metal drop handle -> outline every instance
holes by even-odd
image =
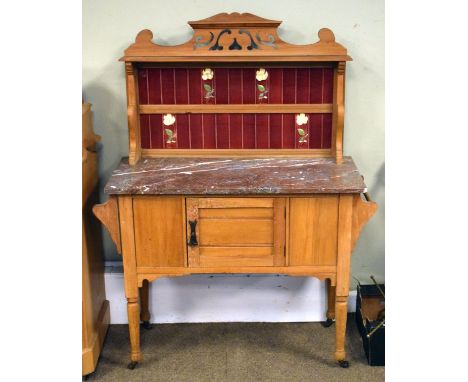
[[[192,247],[193,247],[198,245],[198,243],[196,235],[196,230],[197,220],[192,220],[194,221],[189,221],[190,229],[190,238],[188,242],[188,245]]]

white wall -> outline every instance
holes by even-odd
[[[346,87],[345,154],[352,155],[368,186],[370,194],[379,205],[379,210],[363,232],[352,259],[352,274],[363,280],[368,280],[368,274],[374,274],[380,280],[384,280],[384,64],[384,0],[291,0],[285,1],[255,0],[222,1],[216,0],[181,0],[177,1],[145,0],[126,1],[122,0],[83,0],[83,93],[85,100],[93,104],[93,122],[96,133],[102,135],[103,151],[100,166],[101,182],[105,182],[122,157],[128,154],[125,87],[123,63],[117,61],[140,30],[147,28],[153,31],[155,42],[162,44],[178,44],[187,41],[191,34],[187,21],[205,18],[220,12],[250,12],[266,18],[284,20],[278,31],[284,40],[291,43],[304,44],[317,41],[317,31],[322,27],[329,27],[334,31],[337,41],[346,46],[354,61],[348,64]],[[105,256],[107,260],[120,260],[109,238],[105,233]],[[296,293],[305,295],[312,292],[308,287],[298,285]],[[284,285],[297,285],[290,278]],[[180,287],[190,289],[191,285],[189,280],[189,285]],[[197,279],[187,278],[195,284]]]
[[[308,322],[325,320],[326,305],[325,284],[318,279],[302,277],[291,277],[280,275],[271,276],[263,275],[232,275],[228,276],[214,275],[198,275],[190,277],[162,278],[150,284],[150,304],[151,322],[158,323],[191,322]],[[123,275],[120,267],[108,266],[105,278],[107,298],[110,302],[111,324],[124,324],[128,322]],[[348,311],[355,311],[355,293],[351,293],[348,305]]]

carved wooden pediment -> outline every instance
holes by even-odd
[[[297,45],[286,43],[279,37],[277,29],[282,21],[265,19],[248,13],[221,13],[206,19],[188,22],[194,31],[192,38],[186,43],[175,46],[162,46],[153,42],[153,34],[150,30],[146,29],[139,32],[134,43],[125,50],[123,61],[143,61],[161,62],[180,61],[189,59],[193,61],[257,61],[346,61],[351,60],[345,47],[335,41],[335,36],[329,28],[321,28],[318,33],[319,41],[315,43],[306,45]]]

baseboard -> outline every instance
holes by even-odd
[[[150,302],[151,322],[156,323],[234,322],[316,322],[325,320],[326,304],[325,282],[309,277],[292,277],[280,275],[194,275],[185,277],[161,278],[150,284]],[[122,269],[119,263],[106,263],[105,283],[106,287],[106,297],[110,302],[111,324],[124,324],[128,322]],[[348,302],[348,311],[355,312],[356,291],[351,291]]]

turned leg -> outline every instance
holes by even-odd
[[[335,301],[336,287],[331,285],[331,280],[327,278],[326,282],[327,296],[327,312],[326,314],[327,320],[321,324],[325,327],[329,327],[333,324],[335,317]]]
[[[143,280],[143,282],[142,286],[139,291],[140,293],[140,306],[141,308],[140,319],[143,323],[143,327],[148,330],[152,328],[151,324],[150,323],[149,300],[149,284],[148,280]]]
[[[127,298],[128,321],[130,341],[130,356],[131,362],[128,367],[132,370],[140,360],[141,362],[140,343],[140,335],[139,328],[140,330],[139,319],[140,309],[138,301],[138,298]]]
[[[350,364],[346,361],[345,342],[346,329],[347,317],[347,296],[336,296],[335,311],[336,309],[336,343],[335,358],[339,363],[341,367],[347,368]]]

